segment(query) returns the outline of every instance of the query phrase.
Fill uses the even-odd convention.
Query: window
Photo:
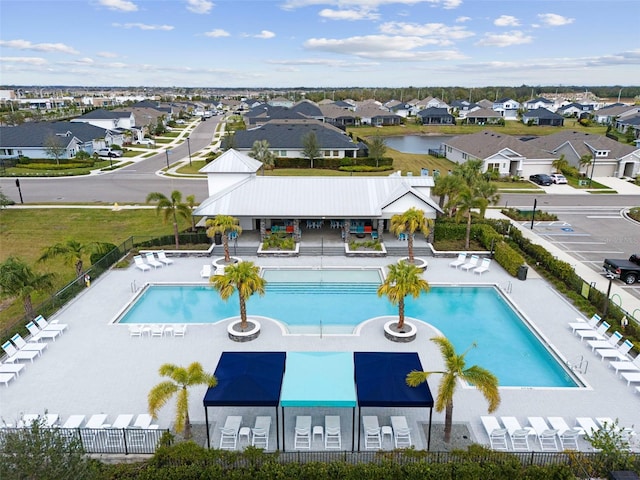
[[[281,157],[287,157],[287,151],[285,150],[281,150],[279,151],[278,152],[278,156]]]
[[[599,150],[601,151],[596,151],[596,157],[606,157],[608,155],[608,151],[603,151]]]
[[[323,151],[323,156],[325,157],[329,157],[331,156],[331,152],[330,150],[327,150]]]
[[[488,163],[487,166],[487,171],[490,172],[499,172],[500,170],[500,164],[498,163]]]
[[[333,152],[333,156],[337,157],[339,156],[339,152],[338,150],[334,150]]]
[[[462,158],[465,160],[469,159],[468,158],[468,154],[463,152],[462,154]]]

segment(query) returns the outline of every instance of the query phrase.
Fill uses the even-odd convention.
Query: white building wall
[[[209,196],[216,194],[225,189],[247,178],[247,174],[239,173],[207,173],[207,179]]]

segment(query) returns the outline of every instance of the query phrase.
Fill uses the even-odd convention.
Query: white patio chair
[[[311,416],[296,416],[296,422],[294,438],[294,449],[311,449]]]
[[[592,435],[601,428],[596,424],[592,418],[588,417],[576,417],[576,424],[582,431],[582,435]]]
[[[586,339],[588,340],[592,339],[599,340],[606,340],[606,337],[604,335],[606,331],[610,328],[610,324],[604,321],[598,327],[597,329],[593,330],[575,330],[576,335],[580,337],[581,341]]]
[[[143,332],[143,328],[142,325],[137,324],[133,324],[128,326],[129,333],[131,337],[142,337]]]
[[[31,350],[41,352],[47,348],[47,344],[39,342],[27,342],[23,339],[19,333],[17,333],[11,337],[11,340],[18,350],[26,351]]]
[[[201,270],[200,272],[200,276],[203,278],[210,278],[212,275],[212,267],[210,264],[207,264],[203,265]]]
[[[605,359],[612,360],[623,361],[629,359],[628,354],[633,347],[633,343],[627,339],[615,349],[612,348],[596,349],[596,354],[600,356],[603,362]]]
[[[145,254],[147,262],[147,264],[153,267],[154,267],[154,269],[163,267],[165,265],[164,264],[155,259],[153,252],[149,252]]]
[[[145,272],[151,269],[151,267],[145,263],[143,259],[140,255],[137,255],[133,257],[135,265],[135,267]]]
[[[4,363],[0,362],[0,374],[10,374],[14,375],[18,377],[21,371],[25,368],[25,364],[15,363]],[[6,381],[8,385],[8,381],[12,379],[10,378]]]
[[[2,346],[2,348],[7,355],[6,362],[11,363],[22,360],[29,360],[33,363],[34,358],[40,355],[40,352],[31,350],[21,351],[17,350],[11,342],[7,340]]]
[[[479,259],[479,255],[472,255],[469,261],[460,266],[460,269],[464,271],[468,271],[478,266]]]
[[[341,435],[340,420],[340,416],[334,416],[327,415],[325,418],[325,432],[324,436],[325,444],[325,449],[341,449]]]
[[[7,388],[9,383],[12,380],[16,377],[16,373],[0,373],[0,383],[4,383]]]
[[[576,330],[595,330],[600,322],[601,318],[598,314],[594,314],[589,320],[585,322],[579,316],[576,320],[578,321],[569,323],[569,326],[574,334]]]
[[[558,431],[550,428],[542,417],[528,417],[528,421],[536,435],[540,444],[542,451],[558,451],[557,436]]]
[[[391,416],[390,419],[394,437],[395,448],[407,448],[411,447],[412,443],[410,432],[407,421],[405,416]]]
[[[592,349],[593,353],[597,349],[603,349],[616,348],[618,344],[622,339],[623,337],[621,333],[616,330],[609,338],[605,338],[605,340],[588,340],[587,343]]]
[[[56,321],[48,322],[42,315],[38,315],[34,320],[36,324],[41,330],[48,331],[58,331],[63,332],[67,329],[68,325],[66,324],[62,324]]]
[[[177,324],[173,326],[173,336],[178,337],[184,337],[186,333],[187,328],[187,324]]]
[[[363,423],[363,427],[365,435],[365,449],[382,449],[381,432],[378,420],[378,416],[362,416]]]
[[[164,335],[164,325],[160,324],[154,324],[152,325],[151,326],[151,337],[163,337]]]
[[[533,433],[532,430],[522,427],[516,417],[510,416],[502,416],[501,420],[507,431],[514,451],[530,451],[531,448],[528,441],[528,437]]]
[[[229,416],[226,418],[225,425],[221,429],[221,434],[220,449],[235,450],[237,446],[238,434],[242,421],[242,416]]]
[[[156,253],[159,261],[168,266],[169,265],[173,264],[174,262],[173,260],[166,257],[166,255],[165,251],[160,251]]]
[[[449,266],[457,269],[459,266],[463,265],[466,261],[467,254],[468,253],[464,252],[458,254],[457,258],[449,263]]]
[[[268,443],[270,431],[271,420],[271,416],[257,416],[254,426],[252,430],[252,436],[251,445],[255,447],[262,448],[266,450],[268,449]]]
[[[56,339],[62,332],[58,330],[42,330],[31,321],[26,324],[26,327],[31,335],[29,341],[35,341],[39,342],[48,339],[55,341]]]
[[[619,371],[640,371],[640,354],[632,361],[614,361],[610,362],[610,366],[615,370],[616,376]]]
[[[627,386],[631,386],[631,383],[636,383],[640,382],[640,372],[630,371],[626,371],[628,372],[621,372],[621,376],[623,379],[627,381]]]
[[[481,421],[490,441],[490,448],[493,450],[500,450],[504,451],[508,450],[507,439],[508,429],[501,427],[496,417],[492,416],[481,416]]]
[[[562,417],[548,417],[549,423],[553,429],[557,430],[557,435],[560,441],[562,450],[579,450],[577,441],[579,436],[582,434],[582,429],[570,428]]]
[[[473,268],[473,273],[481,275],[481,274],[489,271],[489,268],[491,263],[491,259],[485,257],[482,261],[480,266],[474,269]]]

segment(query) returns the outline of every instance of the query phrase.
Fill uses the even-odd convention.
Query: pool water
[[[477,364],[494,373],[499,379],[501,386],[556,387],[576,387],[575,381],[538,339],[498,291],[492,286],[432,286],[430,292],[415,299],[406,298],[406,316],[425,321],[441,331],[452,343],[458,352],[466,351],[474,342],[478,345],[466,355],[467,365]],[[247,303],[247,314],[272,318],[286,324],[291,333],[336,333],[351,332],[360,323],[374,317],[397,314],[397,309],[386,298],[377,296],[379,280],[368,283],[317,282],[313,283],[276,281],[272,277],[264,296],[253,295]],[[214,323],[240,314],[236,295],[224,302],[210,286],[156,286],[149,286],[119,321],[123,323]]]

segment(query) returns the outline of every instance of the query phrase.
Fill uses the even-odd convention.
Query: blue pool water
[[[576,383],[525,324],[498,291],[492,287],[478,287],[432,286],[431,291],[415,300],[409,297],[406,301],[406,315],[427,322],[443,332],[459,352],[466,351],[474,341],[478,346],[467,353],[467,365],[477,364],[493,372],[499,379],[501,386],[555,387],[576,387]],[[377,297],[378,283],[343,283],[335,282],[313,283],[293,283],[273,281],[268,283],[265,296],[252,295],[247,304],[247,314],[273,318],[286,324],[290,329],[316,327],[319,333],[321,324],[324,333],[331,333],[331,327],[352,329],[360,323],[374,317],[397,314],[397,309],[384,297]],[[210,286],[150,286],[121,318],[120,323],[211,323],[240,315],[236,295],[225,303]],[[417,342],[426,342],[425,337]]]

